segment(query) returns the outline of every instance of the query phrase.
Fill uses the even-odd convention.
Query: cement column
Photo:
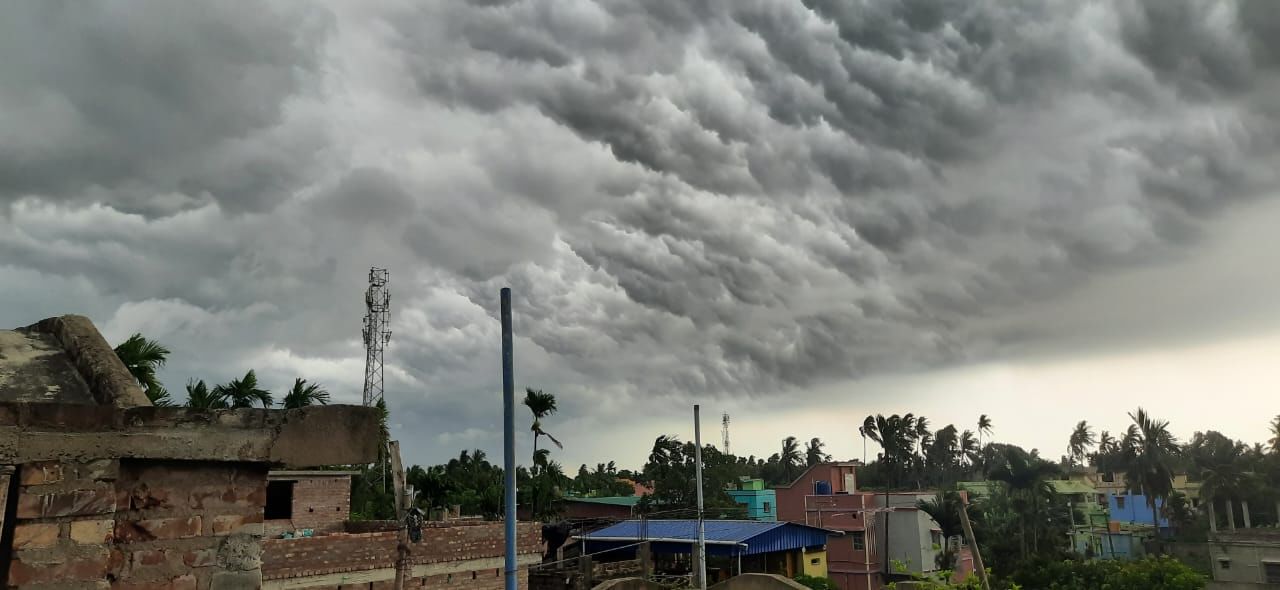
[[[1228,522],[1229,529],[1232,531],[1236,531],[1236,526],[1234,514],[1234,507],[1232,502],[1229,498],[1224,502],[1227,510]]]
[[[1248,501],[1246,500],[1242,500],[1242,510],[1244,526],[1247,529],[1252,527],[1251,522],[1251,518]]]

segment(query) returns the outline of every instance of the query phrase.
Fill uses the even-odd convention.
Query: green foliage
[[[1070,560],[1058,561],[1036,561],[1025,564],[1011,576],[1011,581],[1026,589],[1063,590],[1133,589],[1150,590],[1200,590],[1206,586],[1207,579],[1176,559],[1168,557],[1161,557],[1130,561],[1101,560],[1083,561]]]
[[[300,408],[315,405],[327,405],[331,395],[317,383],[308,383],[306,379],[296,378],[293,386],[286,395],[283,401],[283,407],[287,409]]]
[[[796,582],[812,590],[838,590],[838,586],[833,579],[826,577],[820,577],[801,574],[793,578]]]
[[[265,408],[270,407],[273,402],[273,397],[270,392],[259,387],[255,371],[251,369],[242,377],[214,387],[212,393],[224,399],[231,408],[251,408],[255,403],[260,404]]]
[[[115,347],[114,351],[154,405],[163,407],[172,405],[167,392],[159,381],[155,371],[164,366],[171,351],[156,341],[147,339],[139,333],[135,333],[122,343]]]

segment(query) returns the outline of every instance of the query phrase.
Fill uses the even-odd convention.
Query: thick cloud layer
[[[1182,256],[1219,212],[1275,189],[1280,147],[1280,6],[1267,0],[1025,3],[919,0],[871,2],[513,0],[480,2],[282,4],[251,11],[215,5],[30,3],[6,7],[0,38],[0,293],[8,325],[67,311],[92,312],[116,339],[140,329],[176,349],[167,378],[175,391],[189,375],[222,380],[253,365],[280,385],[297,374],[325,381],[342,399],[358,399],[363,358],[358,339],[364,272],[373,264],[393,271],[394,333],[388,391],[420,438],[453,447],[484,441],[494,420],[478,401],[496,388],[496,289],[509,284],[516,291],[521,381],[561,391],[567,414],[606,421],[640,398],[780,394],[836,379],[927,368],[1005,355],[1027,339],[1055,337],[996,318],[1076,288],[1095,276]]]

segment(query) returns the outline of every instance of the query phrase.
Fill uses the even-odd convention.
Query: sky
[[[838,459],[863,456],[857,427],[868,413],[912,412],[963,429],[990,414],[997,437],[1058,457],[1076,420],[1118,432],[1139,405],[1170,421],[1178,437],[1209,428],[1257,442],[1279,410],[1274,360],[1280,353],[1280,171],[1280,5],[1269,0],[1032,1],[890,0],[874,2],[537,0],[265,2],[251,10],[225,3],[155,1],[15,2],[0,12],[0,326],[20,326],[63,312],[89,315],[113,344],[139,331],[174,351],[160,376],[179,399],[189,378],[221,383],[254,368],[265,386],[281,392],[298,376],[322,383],[338,402],[359,403],[365,361],[360,332],[368,268],[391,270],[392,315],[386,387],[393,431],[410,463],[438,462],[474,447],[497,456],[501,443],[499,288],[513,289],[517,386],[556,392],[561,410],[544,425],[566,444],[554,457],[568,466],[608,461],[638,468],[659,433],[692,438],[691,405],[703,405],[705,440],[720,442],[720,413],[730,413],[733,452],[768,456],[786,436],[821,437]],[[526,414],[520,414],[521,455],[529,450]]]

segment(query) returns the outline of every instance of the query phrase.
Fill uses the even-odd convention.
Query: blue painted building
[[[1153,519],[1152,510],[1148,504],[1145,495],[1129,493],[1123,494],[1108,494],[1109,521],[1126,524],[1150,527]],[[1167,531],[1170,525],[1167,517],[1160,515],[1158,519],[1159,525],[1162,531]],[[1156,509],[1158,513],[1163,511],[1163,503],[1162,499],[1156,499]]]
[[[777,521],[777,503],[775,489],[765,489],[763,480],[746,477],[741,477],[737,484],[725,492],[737,503],[743,505],[746,509],[748,518],[755,521],[772,522]]]

